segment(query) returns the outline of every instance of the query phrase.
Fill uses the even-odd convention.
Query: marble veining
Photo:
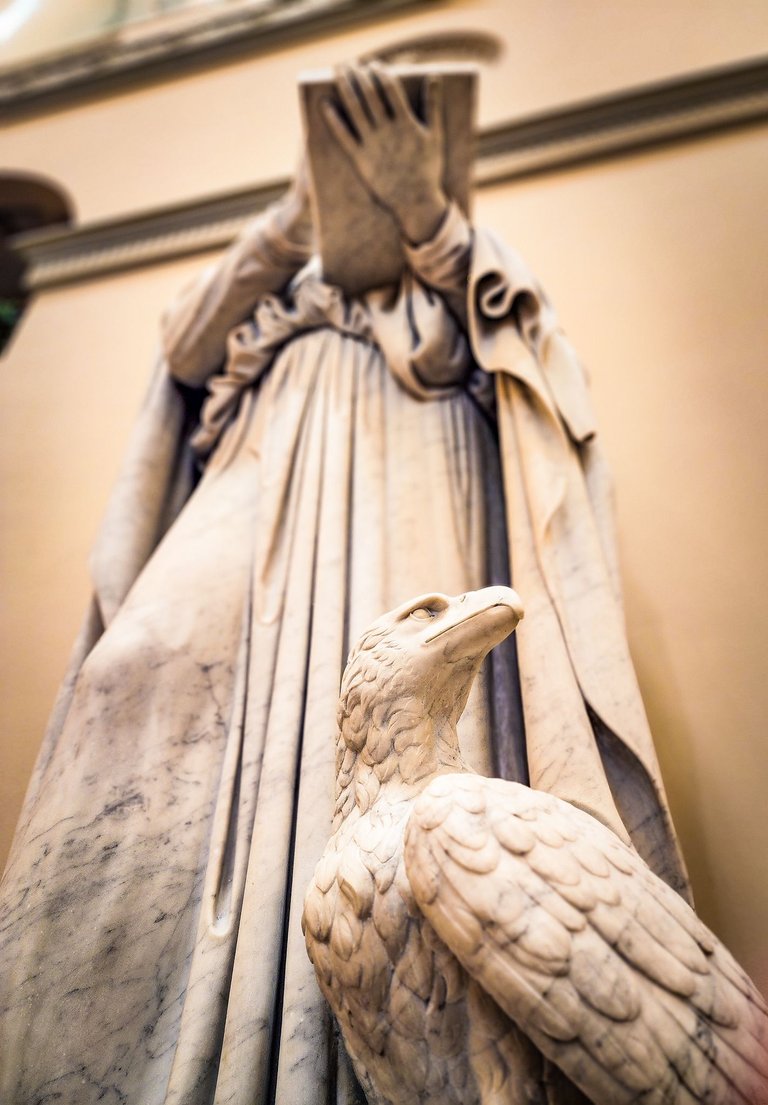
[[[604,824],[571,804],[513,781],[486,778],[473,772],[461,755],[456,726],[485,655],[513,630],[523,614],[520,599],[511,589],[495,587],[451,598],[437,593],[419,596],[374,622],[352,651],[342,683],[336,763],[337,780],[334,830],[306,894],[303,921],[308,951],[323,992],[333,1010],[370,1105],[640,1105],[731,1105],[768,1102],[768,1008],[747,976],[686,903]]]
[[[328,287],[314,244],[306,167],[283,199],[249,225],[235,244],[172,303],[162,321],[162,353],[92,555],[93,599],[35,769],[0,893],[0,1099],[9,1105],[52,1100],[64,1105],[232,1105],[352,1103],[361,1099],[305,953],[300,923],[303,896],[324,844],[334,809],[334,736],[339,677],[351,644],[380,613],[433,588],[451,595],[514,581],[528,608],[515,642],[500,643],[477,678],[459,726],[463,754],[476,770],[522,781],[581,807],[636,849],[658,875],[685,896],[687,883],[625,637],[612,524],[611,492],[583,370],[541,288],[521,258],[490,232],[470,224],[444,189],[440,75],[426,73],[424,119],[415,118],[393,73],[360,67],[337,75],[336,100],[319,114],[329,142],[338,141],[376,203],[387,206],[402,236],[405,269],[398,283],[351,297]]]

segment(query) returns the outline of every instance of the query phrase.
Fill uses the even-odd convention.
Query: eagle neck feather
[[[419,794],[431,777],[450,771],[467,771],[460,755],[455,724],[447,720],[436,721],[427,715],[421,703],[410,701],[393,708],[375,707],[368,718],[365,734],[354,732],[353,719],[348,716],[342,724],[337,755],[337,786],[335,823],[344,819],[354,807],[364,814],[381,795],[395,802]]]

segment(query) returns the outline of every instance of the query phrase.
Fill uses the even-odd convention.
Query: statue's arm
[[[251,221],[219,262],[205,271],[168,309],[162,321],[162,341],[170,373],[175,379],[192,386],[202,386],[224,360],[227,335],[231,329],[249,317],[260,297],[283,288],[310,256],[312,235],[304,173],[300,171],[296,182],[282,199]]]
[[[417,245],[406,240],[405,250],[410,268],[422,283],[439,292],[454,317],[460,324],[462,331],[466,332],[468,311],[467,294],[472,247],[472,232],[468,221],[455,204],[450,204],[437,230],[431,238]]]

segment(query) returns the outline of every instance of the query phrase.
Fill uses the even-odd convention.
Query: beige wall
[[[268,180],[292,170],[300,133],[294,75],[301,69],[327,66],[373,48],[432,31],[476,30],[498,35],[505,49],[500,62],[486,71],[481,88],[480,122],[487,125],[563,103],[738,60],[768,49],[768,5],[762,0],[627,0],[615,5],[591,0],[549,0],[524,6],[513,0],[456,0],[424,6],[411,15],[369,25],[326,40],[310,40],[300,45],[179,79],[81,104],[4,127],[0,135],[0,163],[11,169],[35,170],[60,182],[71,194],[79,219],[88,221],[252,184],[255,179]]]
[[[630,640],[701,912],[768,989],[768,822],[764,810],[768,787],[768,746],[765,717],[768,710],[768,591],[764,583],[768,519],[768,406],[766,289],[768,285],[768,229],[764,217],[768,180],[768,128],[762,127],[484,194],[480,213],[519,245],[547,284],[567,328],[590,369],[605,445],[615,473]]]
[[[630,638],[702,913],[768,990],[768,882],[766,878],[768,766],[765,736],[768,597],[761,571],[768,526],[764,474],[768,469],[766,347],[768,133],[757,127],[480,193],[476,213],[518,246],[543,278],[591,372],[605,444],[616,475]],[[8,834],[88,590],[85,558],[152,361],[158,314],[178,286],[207,259],[195,259],[53,291],[38,297],[0,367],[0,439],[3,613],[1,650],[3,831]],[[16,125],[0,135],[0,157],[6,165],[51,173],[70,187],[82,216],[97,217],[251,182],[284,170],[293,157],[296,128],[293,112],[275,128],[265,90],[288,97],[294,70],[404,34],[405,20],[377,32],[369,30],[212,73]],[[752,52],[765,36],[768,8],[763,4],[643,4],[603,5],[584,3],[530,6],[515,38],[508,6],[465,2],[444,5],[440,24],[495,26],[504,14],[510,47],[483,94],[485,120]],[[417,30],[435,18],[420,13],[407,24]]]

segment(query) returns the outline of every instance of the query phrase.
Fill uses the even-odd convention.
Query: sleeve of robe
[[[489,233],[475,233],[469,284],[468,326],[474,358],[486,372],[494,375],[513,583],[525,602],[526,616],[517,633],[530,783],[589,811],[632,843],[655,871],[685,896],[689,894],[686,872],[674,832],[658,763],[627,643],[617,565],[611,483],[600,450],[585,374],[542,291],[519,257]]]
[[[367,300],[371,315],[373,335],[384,353],[389,369],[405,389],[417,398],[432,400],[448,394],[465,381],[469,373],[472,360],[466,334],[467,287],[472,243],[472,230],[456,205],[451,205],[442,223],[432,239],[417,246],[405,245],[406,269],[398,287],[368,294]]]
[[[174,379],[189,386],[200,387],[221,367],[226,355],[228,337],[231,331],[251,315],[257,302],[266,294],[280,291],[309,258],[310,251],[307,243],[290,240],[281,224],[281,209],[276,205],[251,220],[221,260],[209,267],[181,295],[164,315],[162,326],[163,346],[169,372]]]

